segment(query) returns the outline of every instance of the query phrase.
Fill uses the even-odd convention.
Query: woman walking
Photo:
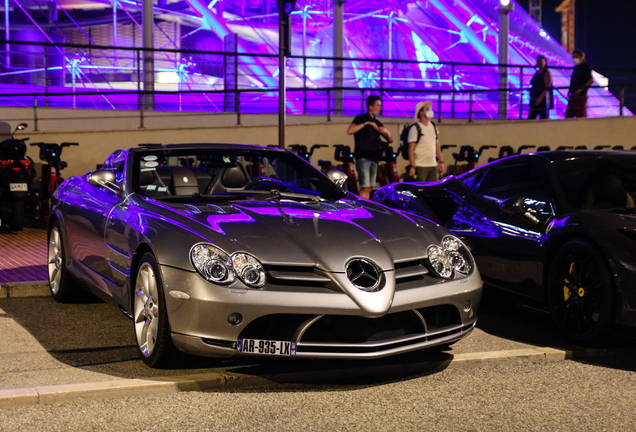
[[[537,115],[541,119],[547,119],[548,103],[548,92],[551,88],[552,84],[552,80],[551,75],[547,68],[547,60],[544,56],[540,55],[537,58],[536,65],[538,69],[531,81],[530,98],[530,107],[528,119],[536,119]]]

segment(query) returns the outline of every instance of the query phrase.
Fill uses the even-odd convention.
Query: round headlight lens
[[[451,279],[453,272],[453,267],[447,255],[444,250],[440,246],[436,245],[429,246],[427,251],[428,257],[429,262],[434,272],[439,276],[446,279]]]
[[[191,251],[191,260],[197,272],[207,280],[219,284],[229,284],[235,280],[235,275],[230,258],[226,252],[219,248],[208,244],[198,244]]]
[[[463,242],[454,236],[445,236],[442,241],[442,247],[455,271],[465,275],[471,273],[474,267],[473,263],[474,263],[472,255]]]
[[[261,263],[252,255],[245,253],[234,253],[231,258],[233,266],[242,282],[251,287],[259,288],[265,285],[266,279],[266,273]]]

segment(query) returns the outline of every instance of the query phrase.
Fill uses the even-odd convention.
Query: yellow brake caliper
[[[564,300],[568,300],[571,295],[571,292],[567,285],[569,281],[566,276],[565,280],[564,291]],[[569,269],[569,275],[574,276],[574,262],[572,262]]]

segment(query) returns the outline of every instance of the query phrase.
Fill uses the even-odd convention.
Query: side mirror
[[[348,176],[343,172],[337,169],[331,169],[326,174],[329,179],[334,183],[341,188],[343,188],[345,184],[348,179]]]
[[[499,205],[500,208],[503,213],[511,215],[520,215],[533,225],[539,223],[539,219],[530,212],[524,202],[523,198],[519,196],[513,197],[506,200]]]
[[[87,180],[93,186],[101,188],[105,188],[109,190],[114,193],[119,193],[120,189],[118,185],[115,183],[116,179],[115,175],[112,171],[106,170],[98,170],[93,172],[88,175]]]

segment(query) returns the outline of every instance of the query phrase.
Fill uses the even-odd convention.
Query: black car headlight
[[[215,246],[208,244],[198,244],[193,247],[190,254],[192,263],[199,274],[209,281],[219,284],[228,284],[234,282],[236,275],[229,255],[221,249]]]
[[[467,275],[471,273],[474,267],[474,261],[471,253],[462,241],[453,236],[445,236],[442,241],[442,248],[447,256],[454,270],[461,274]]]
[[[453,274],[453,267],[447,255],[442,247],[437,245],[432,245],[427,248],[428,259],[432,269],[437,275],[445,279],[450,279]]]
[[[258,259],[251,255],[246,253],[235,253],[231,255],[232,264],[238,276],[243,283],[254,288],[259,288],[265,285],[266,279],[266,274],[262,265]]]

